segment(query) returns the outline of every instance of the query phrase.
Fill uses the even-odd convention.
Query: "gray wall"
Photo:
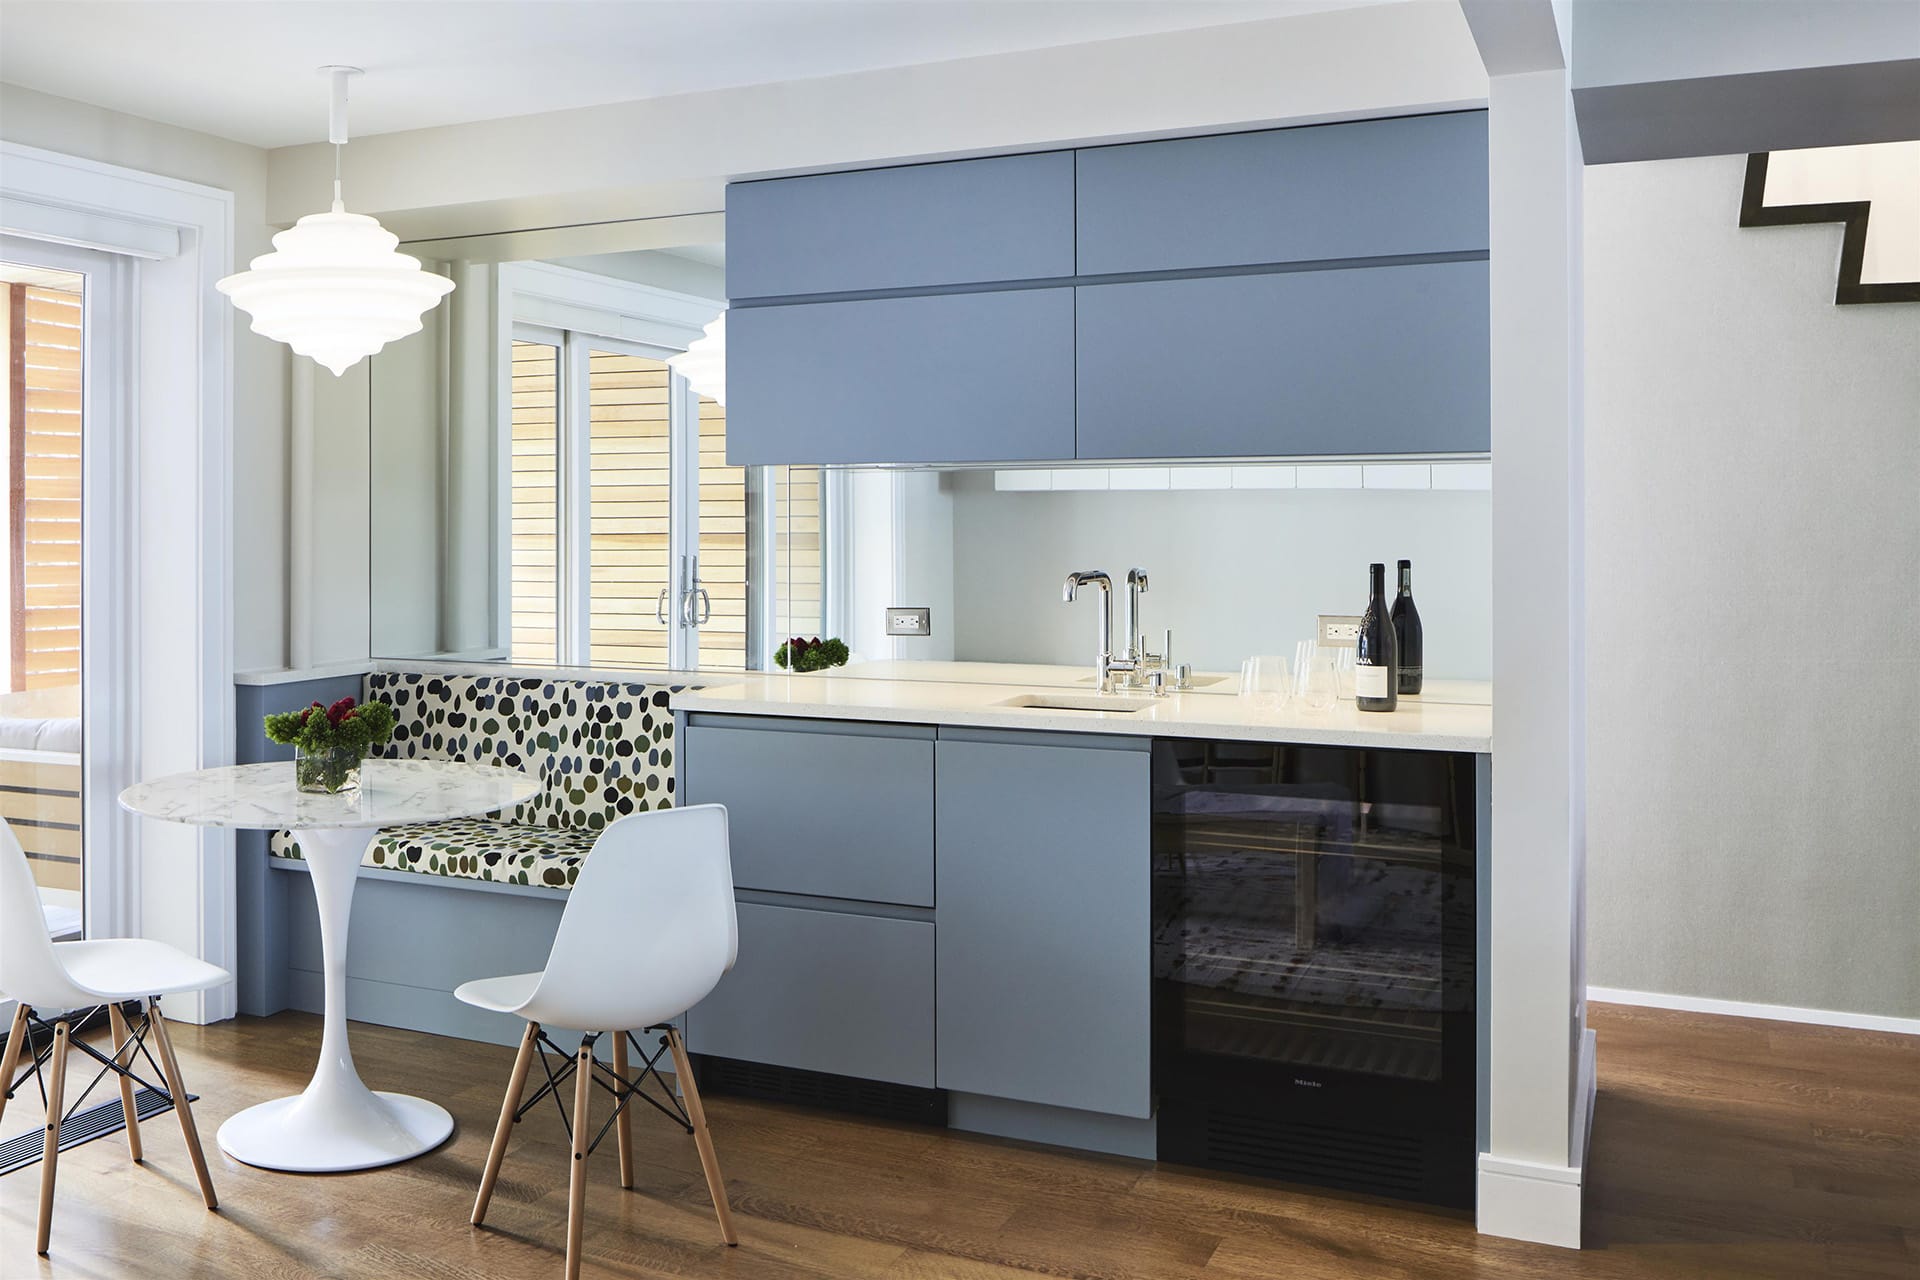
[[[1368,563],[1410,558],[1427,643],[1426,671],[1433,676],[1486,679],[1490,670],[1491,503],[1489,493],[1371,490],[1001,492],[985,473],[953,473],[955,657],[962,660],[1089,663],[1095,648],[1097,607],[1086,598],[1069,607],[1061,602],[1061,582],[1068,571],[1101,568],[1121,579],[1130,566],[1146,567],[1152,580],[1142,613],[1155,649],[1164,628],[1174,629],[1174,660],[1208,670],[1237,671],[1242,659],[1257,654],[1292,655],[1296,641],[1312,638],[1319,613],[1358,613],[1366,607]],[[1124,611],[1115,605],[1116,632]]]
[[[1600,986],[1905,1017],[1920,1016],[1920,562],[1920,305],[1833,305],[1839,227],[1737,228],[1744,156],[1600,166],[1586,171],[1587,443],[1590,651],[1589,772],[1590,981]]]

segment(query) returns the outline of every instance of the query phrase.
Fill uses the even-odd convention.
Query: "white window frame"
[[[93,936],[135,935],[166,941],[224,967],[233,968],[237,949],[232,832],[134,819],[115,803],[121,789],[142,777],[227,763],[234,751],[231,495],[232,309],[212,286],[233,270],[234,196],[228,191],[22,145],[0,141],[0,234],[94,251],[116,259],[101,287],[114,289],[127,322],[98,335],[104,347],[88,346],[83,409],[92,441],[117,441],[117,465],[97,446],[85,454],[89,495],[83,529],[86,625],[83,700],[86,929]],[[175,1018],[203,1022],[233,1016],[236,996],[232,985],[178,1000]]]

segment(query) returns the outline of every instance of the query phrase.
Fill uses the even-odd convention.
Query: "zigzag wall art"
[[[1770,152],[1749,155],[1738,225],[1756,227],[1838,222],[1844,226],[1835,299],[1836,304],[1920,301],[1920,220],[1912,227],[1889,225],[1892,221],[1914,219],[1914,208],[1920,208],[1920,143],[1900,143],[1871,148],[1838,148],[1829,150],[1876,154],[1849,158],[1874,162],[1870,165],[1855,163],[1844,166],[1845,177],[1824,187],[1837,195],[1873,191],[1886,207],[1876,221],[1874,197],[1814,200],[1803,198],[1822,188],[1824,179],[1815,171],[1797,173],[1791,186],[1791,196],[1776,190],[1776,203],[1767,203]],[[1904,236],[1899,245],[1882,249],[1875,264],[1868,265],[1869,225],[1876,235]],[[1779,153],[1799,159],[1812,153]]]

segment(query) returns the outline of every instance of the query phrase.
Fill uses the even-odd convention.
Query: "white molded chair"
[[[568,1280],[579,1275],[587,1157],[600,1138],[589,1136],[589,1098],[596,1071],[617,1102],[608,1123],[616,1126],[622,1187],[634,1186],[629,1105],[637,1096],[664,1111],[693,1135],[724,1240],[737,1245],[724,1187],[687,1053],[673,1020],[707,995],[737,958],[737,930],[725,807],[703,805],[632,815],[615,821],[597,839],[572,888],[544,971],[471,981],[456,988],[455,997],[479,1008],[516,1015],[527,1020],[470,1222],[482,1226],[515,1121],[548,1093],[560,1104],[560,1085],[573,1078],[572,1149],[566,1265]],[[551,1050],[567,1061],[524,1105],[520,1101],[534,1056]],[[577,1052],[569,1054],[545,1035],[542,1024],[587,1029]],[[667,1090],[654,1065],[668,1051],[685,1107]],[[612,1069],[594,1059],[594,1043],[605,1032],[612,1032]],[[631,1032],[659,1032],[659,1048],[649,1054]],[[628,1079],[629,1042],[643,1063],[639,1076]],[[650,1076],[660,1087],[664,1101],[641,1091]]]
[[[163,943],[142,939],[106,939],[55,943],[50,940],[28,859],[10,827],[0,820],[0,994],[18,1000],[0,1062],[0,1115],[16,1084],[13,1076],[34,1032],[52,1032],[47,1049],[31,1053],[32,1066],[21,1078],[48,1068],[47,1109],[40,1190],[37,1253],[48,1253],[53,1200],[69,1051],[75,1047],[117,1075],[129,1149],[134,1162],[143,1160],[135,1093],[135,1083],[167,1098],[173,1104],[208,1210],[217,1209],[217,1201],[159,1001],[161,996],[216,988],[234,980],[228,972]],[[72,1029],[106,1007],[114,1040],[111,1057],[72,1037]],[[138,1074],[140,1056],[166,1081],[164,1088]],[[131,1029],[122,1005],[138,1004],[137,1029]],[[150,1034],[159,1062],[145,1043]]]

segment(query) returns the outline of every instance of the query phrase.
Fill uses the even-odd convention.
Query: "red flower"
[[[324,711],[331,723],[336,726],[355,709],[355,698],[348,696],[337,701]],[[318,707],[320,703],[313,704]]]

